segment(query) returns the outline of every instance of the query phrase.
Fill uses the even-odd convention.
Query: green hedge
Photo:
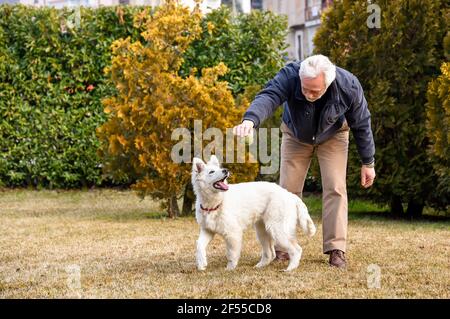
[[[213,11],[204,18],[202,24],[203,34],[201,39],[194,42],[185,55],[186,60],[181,72],[188,75],[192,67],[201,68],[214,66],[222,62],[226,64],[230,70],[223,78],[228,81],[231,89],[235,95],[243,92],[248,86],[257,85],[262,86],[282,68],[287,56],[281,53],[286,48],[287,22],[286,17],[277,15],[269,11],[253,11],[249,14],[241,14],[234,17],[228,7],[222,6],[221,8]]]
[[[81,7],[81,25],[61,33],[61,23],[73,20],[74,11],[69,9],[57,10],[53,8],[33,8],[20,5],[16,6],[2,5],[0,9],[1,68],[0,109],[1,115],[0,130],[0,173],[1,183],[5,186],[31,186],[55,188],[75,187],[97,185],[101,183],[101,172],[96,152],[98,144],[94,129],[105,121],[100,99],[111,94],[114,89],[103,74],[103,70],[110,62],[110,45],[115,39],[129,36],[136,37],[140,34],[133,28],[132,13],[139,11],[137,7],[122,7],[123,19],[113,7],[95,10]]]
[[[99,145],[94,130],[106,120],[101,102],[102,98],[113,95],[115,88],[102,71],[110,64],[111,56],[110,44],[116,39],[130,36],[133,41],[140,38],[140,30],[133,26],[133,15],[145,8],[136,6],[101,7],[97,9],[81,7],[80,27],[66,26],[64,31],[61,26],[67,21],[74,21],[74,9],[37,8],[20,5],[0,5],[0,186],[13,187],[31,186],[41,188],[72,188],[97,186],[113,183],[102,177],[101,164],[96,153]],[[246,86],[265,83],[283,65],[283,56],[280,51],[284,48],[284,38],[286,23],[284,18],[276,18],[273,14],[255,12],[250,15],[233,18],[228,9],[221,8],[205,19],[204,39],[197,41],[187,55],[184,70],[212,65],[222,58],[232,70],[228,79],[235,94],[241,93]],[[217,37],[209,37],[207,21],[214,23]],[[126,185],[134,181],[123,181]],[[227,18],[228,24],[221,24]],[[226,34],[230,29],[235,33]]]

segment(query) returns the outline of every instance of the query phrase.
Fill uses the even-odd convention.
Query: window
[[[251,0],[251,9],[258,9],[262,10],[263,9],[263,5],[262,0]]]
[[[295,33],[295,58],[298,60],[303,60],[304,56],[303,49],[303,31],[301,30],[297,30]]]

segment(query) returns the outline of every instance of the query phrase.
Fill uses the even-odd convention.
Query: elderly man
[[[323,252],[329,255],[329,264],[342,269],[346,266],[345,254],[346,250],[348,205],[347,201],[346,178],[349,137],[349,130],[352,130],[362,163],[361,174],[361,185],[366,188],[372,185],[375,177],[374,160],[375,149],[368,107],[361,85],[356,77],[349,72],[332,64],[328,58],[322,55],[313,55],[300,63],[294,62],[284,67],[266,86],[256,97],[244,115],[242,123],[234,128],[234,133],[239,136],[246,136],[272,114],[279,105],[284,104],[284,110],[280,129],[282,133],[280,174],[280,186],[301,197],[305,180],[314,151],[316,151],[320,167],[323,191],[323,209],[322,213],[323,229]],[[288,258],[286,254],[280,251],[281,247],[276,247],[278,259]]]

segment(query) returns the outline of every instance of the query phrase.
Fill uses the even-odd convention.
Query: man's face
[[[318,76],[314,78],[305,78],[301,79],[301,86],[302,92],[307,100],[310,102],[313,102],[317,100],[321,97],[322,97],[326,90],[325,79],[324,75],[323,73]]]

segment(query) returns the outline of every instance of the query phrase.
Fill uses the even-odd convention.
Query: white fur
[[[298,244],[296,238],[296,226],[298,221],[304,233],[312,237],[315,233],[316,229],[306,207],[299,197],[291,193],[274,183],[264,182],[252,182],[229,185],[229,189],[225,191],[217,190],[212,186],[214,182],[228,176],[220,166],[214,154],[206,165],[201,159],[194,158],[193,162],[192,179],[193,188],[196,195],[196,218],[200,228],[200,234],[197,243],[197,266],[199,270],[205,270],[207,265],[206,248],[215,234],[220,234],[226,240],[228,262],[227,269],[232,270],[237,266],[241,251],[243,231],[250,225],[254,225],[258,239],[262,247],[262,256],[256,267],[263,267],[269,264],[275,257],[275,244],[289,253],[290,261],[286,271],[292,270],[298,267],[302,252],[302,248]],[[216,211],[206,212],[200,208],[200,204],[205,208],[212,208],[221,205]]]

